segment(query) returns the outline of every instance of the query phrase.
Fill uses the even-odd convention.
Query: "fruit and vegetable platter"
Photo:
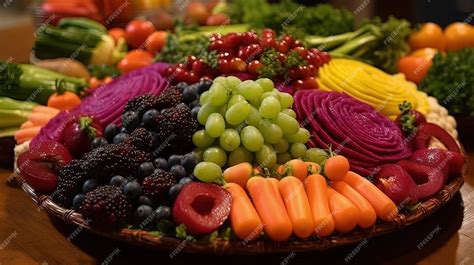
[[[260,1],[234,1],[225,8],[218,6],[206,17],[194,13],[199,3],[173,29],[158,32],[150,21],[135,18],[124,28],[106,28],[98,22],[84,18],[64,18],[39,30],[32,53],[32,64],[5,63],[0,72],[0,107],[2,132],[15,136],[15,177],[30,197],[51,214],[103,236],[155,248],[200,253],[239,254],[322,250],[397,231],[428,216],[449,201],[460,189],[467,166],[452,114],[471,116],[474,96],[471,82],[474,58],[474,29],[469,24],[455,23],[444,30],[432,23],[413,29],[407,21],[391,17],[384,22],[377,18],[355,27],[353,13],[324,4],[304,9],[291,26],[281,28],[281,22],[295,6],[289,0],[275,5]],[[443,41],[433,41],[435,35]]]

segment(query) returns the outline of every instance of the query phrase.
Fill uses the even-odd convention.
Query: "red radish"
[[[439,149],[435,148],[431,148],[427,149],[421,149],[414,152],[409,158],[409,160],[415,162],[423,164],[431,167],[440,169],[443,173],[446,179],[449,173],[449,160],[444,150]]]
[[[187,232],[193,235],[202,235],[210,233],[218,229],[227,218],[230,212],[232,199],[230,193],[217,185],[205,183],[192,182],[184,186],[175,201],[173,208],[173,216],[176,223],[185,225]]]
[[[382,166],[380,170],[375,179],[375,183],[377,187],[389,197],[394,203],[398,205],[401,203],[405,204],[408,202],[412,204],[416,203],[418,200],[418,193],[416,185],[412,178],[408,174],[400,165],[392,164],[388,164],[383,166]]]
[[[462,153],[449,151],[446,151],[446,155],[449,160],[449,176],[456,176],[463,173],[465,162],[465,158]]]
[[[461,153],[460,147],[454,139],[449,133],[439,126],[435,124],[431,123],[424,123],[418,127],[418,130],[415,137],[413,142],[414,146],[414,150],[424,149],[428,148],[431,137],[433,137],[437,139],[443,143],[449,151],[453,151],[456,152]]]
[[[34,161],[48,163],[54,165],[54,169],[58,170],[68,164],[72,161],[72,157],[70,153],[66,147],[59,143],[55,141],[49,140],[44,140],[39,142],[30,149],[29,154],[30,152],[29,158]],[[18,160],[17,163],[20,164],[21,160]]]
[[[416,183],[419,196],[419,199],[426,199],[430,198],[440,191],[444,185],[444,181],[445,179],[442,172],[438,169],[434,168],[418,163],[406,160],[400,160],[397,164],[407,171],[410,176]]]
[[[103,129],[100,124],[91,117],[86,116],[82,116],[67,123],[64,128],[62,134],[62,141],[69,150],[73,155],[75,157],[81,157],[85,153],[91,150],[91,144],[93,140],[97,137],[101,137]]]

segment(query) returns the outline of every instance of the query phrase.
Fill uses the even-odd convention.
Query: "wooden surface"
[[[365,241],[360,244],[336,249],[320,253],[291,253],[280,255],[262,255],[251,257],[211,257],[200,255],[186,255],[178,251],[160,252],[134,247],[104,239],[72,226],[68,225],[44,212],[33,203],[20,188],[6,184],[6,178],[10,174],[10,170],[0,169],[0,264],[42,264],[46,265],[59,264],[184,264],[196,263],[199,259],[209,264],[315,264],[316,260],[320,264],[382,264],[458,264],[465,265],[474,263],[474,171],[470,169],[461,193],[439,211],[430,217],[397,233]],[[467,149],[470,165],[474,165],[474,149]]]

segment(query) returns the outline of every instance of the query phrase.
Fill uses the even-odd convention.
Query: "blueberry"
[[[182,99],[184,103],[188,104],[197,99],[198,98],[198,94],[191,88],[193,87],[188,87],[186,88],[185,88],[182,95]]]
[[[159,206],[155,211],[155,217],[154,215],[155,221],[156,222],[157,222],[164,219],[170,219],[171,217],[171,211],[170,207],[166,206]]]
[[[188,84],[185,82],[181,82],[177,84],[176,87],[180,92],[184,92],[183,91],[187,86],[188,88]]]
[[[172,186],[169,191],[169,197],[174,201],[178,195],[181,190],[183,186],[183,184],[176,184]]]
[[[181,161],[183,157],[182,155],[171,155],[168,159],[168,166],[171,167],[174,165],[177,165],[181,164]]]
[[[201,94],[206,91],[210,88],[213,82],[211,80],[207,79],[205,79],[201,80],[198,84],[198,94]]]
[[[180,185],[181,183],[184,187],[184,185],[189,183],[194,181],[193,180],[191,177],[186,177],[182,178],[179,182]]]
[[[113,139],[113,143],[115,144],[118,144],[122,143],[129,138],[129,135],[126,133],[121,133],[117,134]]]
[[[122,127],[119,132],[122,133],[130,134],[130,131],[128,130],[124,127]]]
[[[195,154],[193,153],[188,153],[190,154],[186,154],[181,161],[181,164],[185,169],[188,173],[192,172],[197,163],[197,159]]]
[[[119,187],[124,183],[125,179],[123,176],[117,175],[111,178],[109,183],[111,184],[109,185],[113,185]]]
[[[200,106],[196,106],[192,108],[191,113],[193,117],[197,119],[197,116],[200,109]]]
[[[107,140],[107,141],[111,143],[113,140],[114,136],[118,134],[120,130],[118,126],[114,124],[109,124],[105,127],[104,131],[104,135]]]
[[[81,206],[83,201],[84,201],[85,197],[85,195],[81,193],[82,194],[77,194],[73,199],[73,208],[77,210]]]
[[[137,198],[141,195],[142,191],[141,185],[136,181],[134,180],[131,181],[125,184],[124,188],[124,192],[128,197],[133,198],[131,199]]]
[[[87,193],[95,189],[98,185],[98,181],[96,179],[92,178],[85,181],[83,185],[83,192],[86,193]]]
[[[142,205],[145,204],[143,205],[148,205],[152,207],[154,206],[153,202],[146,196],[142,195],[138,198],[137,202]]]
[[[167,170],[168,170],[169,166],[168,168],[168,161],[167,163],[166,159],[162,158],[156,158],[154,161],[155,167],[160,169]]]
[[[126,111],[122,116],[122,123],[125,128],[130,131],[132,131],[139,126],[140,122],[140,119],[138,113],[134,111]]]
[[[153,214],[153,208],[148,205],[141,205],[135,210],[134,214],[134,218],[135,224],[141,227],[147,225],[146,222],[147,218],[152,214]],[[151,222],[151,221],[152,220],[148,221]]]
[[[198,104],[200,103],[198,99],[196,100],[195,100],[190,103],[189,104],[189,108],[192,109],[200,105]]]
[[[103,146],[108,144],[108,141],[103,137],[98,137],[93,140],[91,145],[92,149],[99,148],[97,147]]]
[[[138,169],[138,173],[141,178],[143,178],[147,177],[152,174],[155,168],[152,162],[145,162],[141,164],[140,165]]]
[[[159,115],[160,115],[159,111],[155,109],[150,109],[144,113],[142,117],[142,121],[147,128],[152,128],[156,127],[156,120]]]
[[[180,165],[175,165],[171,167],[170,172],[171,173],[178,179],[180,179],[184,177],[186,177],[186,171],[184,167]]]

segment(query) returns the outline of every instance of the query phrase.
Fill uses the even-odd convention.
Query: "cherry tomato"
[[[248,69],[249,73],[254,75],[257,76],[260,74],[259,71],[263,65],[259,60],[252,60],[248,65]]]
[[[398,63],[398,70],[405,75],[406,79],[415,83],[419,84],[426,75],[428,71],[432,64],[432,60],[429,58],[413,56],[405,56],[400,59]]]
[[[120,38],[125,38],[125,34],[126,34],[124,29],[115,27],[117,28],[112,28],[108,30],[108,34],[115,40],[116,43]]]
[[[265,38],[275,38],[276,36],[276,34],[274,30],[267,28],[265,28],[262,32],[262,37]]]
[[[438,53],[438,50],[431,48],[424,48],[413,51],[409,54],[412,56],[423,57],[431,59]]]
[[[188,72],[186,83],[187,82],[189,84],[193,84],[198,82],[200,78],[200,75],[192,71]]]
[[[247,63],[243,60],[237,57],[233,58],[232,58],[230,62],[230,67],[233,72],[243,72],[247,71]]]
[[[155,32],[155,28],[151,22],[146,20],[134,19],[128,23],[125,29],[125,37],[128,45],[132,48],[136,49],[142,46],[148,37],[154,32]]]
[[[247,32],[245,32],[241,34],[240,41],[241,45],[246,45],[257,44],[259,43],[258,36],[255,32],[251,31]]]
[[[153,63],[153,56],[149,52],[142,50],[133,50],[129,52],[128,52],[126,56],[118,63],[117,68],[119,69],[121,73],[127,73],[133,70],[147,66]]]
[[[266,37],[260,40],[260,45],[263,49],[266,48],[276,48],[276,42],[275,38],[271,37]]]
[[[202,59],[201,59],[194,61],[192,65],[192,71],[198,74],[200,74],[204,73],[206,69],[206,65]]]
[[[284,40],[279,41],[281,42],[277,42],[276,47],[277,51],[281,52],[282,53],[287,53],[290,48],[291,44],[288,42]]]
[[[232,71],[231,67],[230,66],[230,61],[226,59],[219,59],[218,62],[218,67],[220,72],[224,74],[231,73]]]
[[[414,50],[422,48],[434,48],[440,50],[444,50],[446,42],[444,37],[443,32],[440,26],[434,23],[429,22],[422,25],[419,30],[412,33],[409,38],[409,43],[411,50]]]
[[[474,47],[474,27],[466,23],[456,22],[447,26],[444,31],[444,35],[446,40],[446,50],[451,51],[457,50],[469,47]]]
[[[149,35],[145,42],[146,46],[146,49],[153,54],[159,53],[162,49],[166,43],[168,35],[169,34],[165,31],[156,31]]]

